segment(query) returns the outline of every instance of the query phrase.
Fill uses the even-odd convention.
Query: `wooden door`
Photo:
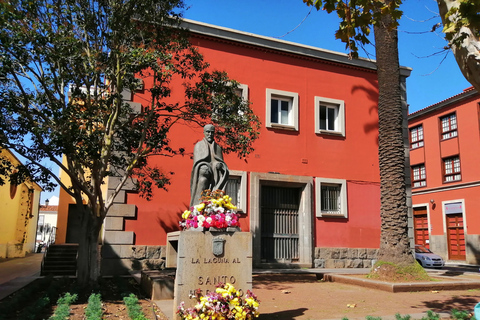
[[[455,214],[446,214],[447,235],[448,239],[449,259],[452,260],[466,260],[465,241],[465,237],[463,219],[463,213],[457,213]]]
[[[414,226],[415,244],[422,245],[429,249],[429,231],[427,211],[427,207],[420,207],[416,208],[413,208],[414,212]]]

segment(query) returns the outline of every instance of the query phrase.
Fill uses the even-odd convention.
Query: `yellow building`
[[[11,184],[6,178],[6,183],[0,187],[0,210],[1,214],[0,233],[0,258],[24,257],[26,253],[35,251],[37,222],[38,218],[41,187],[35,183],[30,181],[26,181],[19,185]],[[2,149],[0,152],[0,159],[6,159],[14,164],[20,163],[16,156],[8,150]]]

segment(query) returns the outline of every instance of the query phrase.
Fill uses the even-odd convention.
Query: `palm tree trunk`
[[[396,29],[389,27],[396,21],[389,15],[383,15],[381,23],[374,26],[379,94],[378,108],[379,118],[379,157],[381,188],[381,235],[379,255],[379,260],[400,264],[409,264],[414,262],[410,246],[408,234],[408,209],[406,201],[405,156],[403,129],[403,119],[400,83],[400,68],[398,54],[398,37]]]

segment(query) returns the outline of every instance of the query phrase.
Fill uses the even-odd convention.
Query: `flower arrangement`
[[[220,190],[213,191],[205,190],[202,194],[201,203],[192,207],[188,210],[184,211],[182,215],[182,221],[178,224],[185,229],[201,227],[208,228],[212,227],[216,228],[239,227],[239,219],[240,215],[236,213],[236,207],[231,202],[232,198]]]
[[[243,298],[243,292],[235,290],[234,285],[228,284],[219,284],[215,291],[207,293],[207,295],[203,296],[200,289],[196,290],[195,294],[190,298],[196,298],[197,302],[195,306],[191,308],[185,309],[185,305],[182,301],[177,312],[182,320],[205,319],[211,319],[224,320],[233,319],[237,320],[252,319],[259,316],[258,308],[259,306],[259,302],[256,296],[249,289]]]

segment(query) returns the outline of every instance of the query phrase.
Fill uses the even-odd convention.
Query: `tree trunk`
[[[98,240],[102,222],[101,218],[96,217],[92,212],[90,208],[82,204],[82,221],[79,248],[77,262],[77,281],[81,287],[92,287],[96,285],[100,276],[100,261]]]
[[[460,36],[462,34],[467,36],[459,45],[452,44],[452,50],[456,60],[464,77],[474,86],[476,90],[480,92],[480,43],[479,39],[471,29],[465,26],[464,25],[454,37]],[[445,16],[452,7],[458,7],[461,1],[441,0],[437,0],[439,11],[443,25],[447,24]],[[453,39],[449,39],[451,45]],[[448,34],[446,38],[449,38]],[[454,17],[449,18],[453,19]]]
[[[403,122],[402,103],[400,85],[400,70],[398,54],[398,37],[396,29],[390,27],[394,21],[390,15],[383,15],[381,23],[375,24],[374,27],[379,94],[378,108],[379,118],[379,158],[381,189],[381,234],[379,256],[379,260],[390,262],[401,265],[413,263],[414,261],[408,237],[408,208],[406,202],[405,155],[403,133]]]

